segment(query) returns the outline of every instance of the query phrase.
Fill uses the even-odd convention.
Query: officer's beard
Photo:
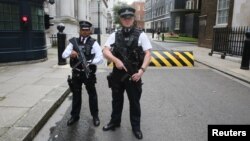
[[[130,35],[131,32],[132,34],[134,27],[123,27],[122,30],[123,35],[126,37]]]

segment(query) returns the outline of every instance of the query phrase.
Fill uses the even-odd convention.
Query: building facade
[[[29,61],[32,60],[47,60],[47,49],[51,47],[50,38],[52,35],[56,35],[58,33],[57,26],[58,24],[63,23],[65,27],[64,33],[66,33],[68,39],[74,36],[79,36],[79,29],[78,22],[81,20],[85,20],[89,21],[93,24],[93,28],[97,29],[100,24],[100,34],[106,33],[106,29],[112,27],[112,21],[111,10],[107,7],[113,4],[115,0],[72,0],[74,1],[66,0],[0,0],[0,44],[1,42],[0,51],[0,63],[5,62]],[[54,19],[48,21],[54,22],[54,26],[47,26],[50,27],[45,29],[46,25],[45,23],[46,15],[48,15]]]
[[[153,31],[158,32],[156,31],[165,32],[174,32],[180,34],[185,34],[188,36],[197,37],[198,35],[198,21],[199,23],[198,17],[200,13],[201,4],[201,0],[146,0],[145,7],[145,27],[147,32]]]
[[[0,63],[36,60],[47,60],[47,49],[45,37],[44,26],[44,13],[43,6],[44,0],[1,0],[0,3],[0,59]]]
[[[100,23],[100,33],[106,33],[106,29],[109,25],[110,27],[111,17],[110,12],[108,9],[108,3],[112,0],[76,0],[72,1],[66,0],[55,0],[55,4],[52,5],[48,4],[48,2],[44,4],[45,10],[46,13],[54,17],[53,21],[55,25],[50,28],[50,29],[46,31],[47,39],[58,32],[57,27],[58,24],[62,23],[66,26],[64,31],[67,35],[67,39],[71,38],[73,36],[78,36],[79,33],[78,24],[79,21],[84,20],[90,21],[93,25],[94,33],[98,30],[98,17],[99,15]]]
[[[202,0],[201,16],[199,18],[199,35],[198,42],[199,46],[210,48],[212,48],[214,33],[212,32],[216,29],[220,29],[230,27],[237,27],[250,26],[250,20],[248,14],[249,16],[250,10],[250,1],[246,0]]]
[[[194,37],[198,37],[198,30],[199,32],[198,24],[199,20],[198,18],[200,14],[201,3],[200,0],[175,0],[173,4],[173,8],[171,11],[171,28],[170,26],[171,31],[176,33],[183,34],[186,36]]]
[[[232,21],[232,26],[250,26],[250,19],[248,13],[250,13],[250,1],[248,0],[238,0],[236,1],[234,0],[233,16]]]
[[[173,8],[173,6],[174,0],[146,0],[145,3],[145,28],[146,32],[150,32],[160,30],[163,32],[167,32],[170,31],[171,23],[171,17],[170,12]]]
[[[136,9],[135,15],[137,24],[137,27],[141,29],[144,29],[144,4],[146,3],[139,1],[135,2],[134,2],[130,5]]]

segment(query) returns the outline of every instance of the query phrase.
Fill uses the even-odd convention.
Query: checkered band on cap
[[[88,28],[92,27],[92,24],[90,22],[86,21],[80,21],[79,24],[80,28]]]

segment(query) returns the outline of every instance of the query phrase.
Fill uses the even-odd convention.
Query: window
[[[178,15],[175,19],[175,30],[179,30],[180,28],[180,17]]]
[[[44,13],[42,8],[33,6],[32,8],[31,6],[32,20],[32,30],[44,30]]]
[[[218,0],[217,7],[217,15],[216,24],[219,25],[226,25],[228,22],[229,8],[230,0]]]
[[[169,13],[169,9],[170,11],[169,5],[166,5],[166,13]]]
[[[167,28],[168,27],[168,23],[166,21],[165,23],[165,27]]]
[[[169,11],[172,11],[174,9],[173,4],[171,1],[170,3],[169,7],[170,5]]]
[[[0,30],[20,30],[20,24],[19,9],[18,5],[10,4],[0,3]]]
[[[186,1],[186,9],[194,9],[194,1],[193,0],[190,0]]]

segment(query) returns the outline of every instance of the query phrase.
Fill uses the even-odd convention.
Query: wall
[[[216,22],[216,18],[217,4],[217,0],[202,0],[201,12],[201,16],[199,18],[199,27],[198,44],[200,46],[210,48],[212,47],[213,29],[214,26]]]
[[[199,14],[192,13],[190,14],[186,14],[185,17],[185,32],[188,36],[197,38],[198,34],[199,27],[198,24],[198,18]]]
[[[233,17],[232,26],[250,26],[250,20],[249,16],[250,10],[250,1],[248,0],[235,0],[234,6]]]
[[[136,9],[136,11],[135,16],[136,14],[137,27],[141,28],[142,29],[146,28],[143,26],[145,26],[144,23],[144,4],[146,3],[142,2],[134,2],[130,5]],[[141,8],[138,8],[139,7]]]

